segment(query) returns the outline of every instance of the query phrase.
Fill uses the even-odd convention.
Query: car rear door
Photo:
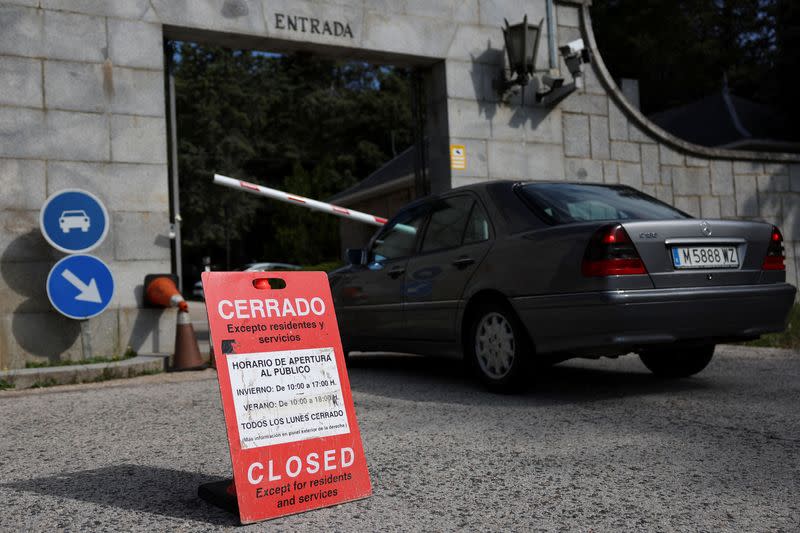
[[[370,340],[377,342],[405,337],[403,314],[403,289],[406,277],[406,267],[410,256],[416,248],[420,231],[425,220],[427,206],[421,205],[399,214],[382,228],[373,240],[368,251],[367,265],[352,265],[349,272],[344,273],[334,289],[337,303],[337,314],[343,334],[348,338]]]
[[[437,200],[431,207],[431,211],[418,252],[408,262],[405,286],[405,318],[406,328],[415,340],[432,341],[451,341],[455,339],[455,320],[459,304],[465,287],[491,246],[492,230],[485,210],[478,200],[470,194],[461,194]]]

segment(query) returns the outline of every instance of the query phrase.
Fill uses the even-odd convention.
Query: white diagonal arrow
[[[93,277],[88,284],[86,284],[68,269],[66,269],[62,272],[62,276],[70,283],[77,288],[81,292],[74,297],[77,300],[101,304],[102,300],[97,287],[96,281]]]

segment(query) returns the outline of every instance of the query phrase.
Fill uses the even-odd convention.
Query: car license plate
[[[674,268],[681,269],[722,268],[739,268],[739,260],[736,247],[730,246],[707,246],[705,247],[672,247],[672,254]]]

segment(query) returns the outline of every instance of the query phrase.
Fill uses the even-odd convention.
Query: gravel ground
[[[514,397],[489,394],[462,375],[457,362],[395,355],[356,355],[350,377],[375,493],[369,499],[250,526],[246,530],[470,530],[526,531],[537,530],[798,531],[800,524],[800,355],[793,352],[724,346],[704,374],[682,381],[655,380],[633,356],[612,360],[567,362],[541,375],[538,386]],[[212,370],[198,373],[170,374],[94,385],[0,393],[0,530],[145,530],[195,531],[237,528],[237,519],[196,498],[197,485],[226,478],[230,469],[217,384]]]

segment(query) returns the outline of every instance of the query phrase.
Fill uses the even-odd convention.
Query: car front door
[[[386,349],[391,349],[391,340],[405,337],[403,314],[403,289],[406,277],[406,269],[409,257],[416,248],[420,231],[426,216],[426,205],[421,205],[400,213],[383,227],[373,240],[367,252],[367,262],[363,265],[353,265],[336,285],[337,314],[343,334],[350,341],[352,346],[373,349],[382,349],[381,343],[386,342]]]
[[[406,328],[416,340],[431,341],[455,341],[455,320],[460,300],[466,285],[491,246],[491,227],[485,211],[479,202],[472,195],[464,194],[438,200],[432,205],[430,215],[418,253],[409,260],[407,267],[405,297],[405,318]]]

